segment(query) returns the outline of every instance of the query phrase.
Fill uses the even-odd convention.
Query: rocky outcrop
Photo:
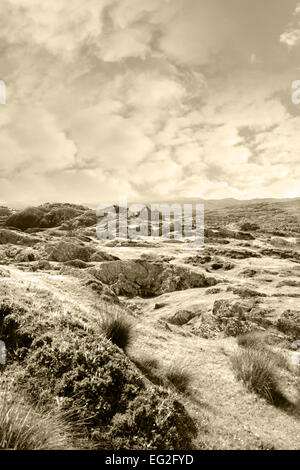
[[[260,308],[255,300],[247,300],[219,299],[214,302],[212,313],[214,317],[215,317],[224,333],[229,336],[236,336],[253,330],[260,329],[270,323],[266,320],[264,323],[264,312]]]
[[[5,229],[0,229],[0,244],[8,244],[19,245],[32,246],[42,241],[41,240],[41,239],[19,232],[11,230]]]
[[[217,229],[205,229],[204,234],[206,239],[207,238],[217,238],[215,239],[222,238],[226,238],[240,240],[254,240],[255,238],[252,234],[247,232],[241,231],[237,231],[226,228],[219,228]]]
[[[166,321],[171,324],[179,326],[185,325],[187,323],[192,319],[201,315],[201,311],[196,311],[192,309],[181,309],[170,315],[163,318]]]
[[[249,287],[243,286],[236,286],[232,285],[234,286],[228,286],[227,291],[230,291],[244,298],[251,297],[266,297],[268,296],[264,293],[256,290]]]
[[[21,230],[26,230],[34,228],[48,228],[57,227],[69,220],[84,215],[85,212],[88,212],[88,209],[83,207],[70,204],[45,204],[38,207],[29,207],[25,209],[8,216],[5,222],[5,226],[17,228]]]
[[[277,325],[278,329],[294,338],[296,340],[300,338],[300,312],[298,311],[288,309],[288,310],[284,311],[278,320]]]
[[[17,228],[21,230],[25,230],[29,228],[37,227],[39,226],[44,214],[41,210],[35,207],[29,207],[12,215],[8,217],[4,225],[8,227],[13,227]]]
[[[253,257],[253,258],[257,258],[261,257],[260,253],[257,252],[253,250],[249,250],[244,248],[213,248],[215,249],[211,249],[211,251],[220,256],[224,256],[233,259],[245,259]]]
[[[32,249],[33,248],[27,248],[23,250],[22,250],[16,255],[15,260],[17,262],[29,262],[36,261],[36,260],[38,257],[38,253],[37,251]]]
[[[234,264],[217,256],[212,256],[207,253],[203,254],[185,258],[184,261],[186,264],[190,264],[194,266],[205,265],[209,268],[215,270],[219,270],[223,269],[226,270],[230,270],[234,268]]]
[[[88,262],[95,251],[93,248],[88,247],[69,241],[62,241],[50,248],[49,260],[54,261],[60,262],[64,262],[74,260],[79,260],[83,261]]]
[[[240,226],[240,230],[243,232],[248,232],[255,231],[259,230],[259,226],[255,223],[251,222],[242,222]]]
[[[199,287],[206,287],[214,285],[218,282],[215,278],[183,266],[178,266],[168,263],[154,262],[139,259],[137,260],[132,260],[108,262],[101,263],[99,267],[87,270],[96,278],[105,284],[109,285],[117,295],[149,297],[160,295],[164,293],[173,291]]]
[[[300,282],[299,280],[291,279],[285,279],[281,281],[277,284],[277,287],[285,287],[283,286],[292,287],[300,287]]]
[[[75,217],[78,216],[79,212],[78,210],[72,207],[64,206],[62,207],[55,207],[53,208],[43,216],[40,222],[40,227],[44,228],[48,228],[57,227],[59,226],[66,221]]]
[[[96,212],[93,210],[88,210],[82,214],[78,215],[74,218],[73,219],[63,223],[61,227],[62,229],[66,230],[70,230],[77,229],[81,227],[89,227],[93,226],[97,224],[97,219]]]
[[[274,257],[284,259],[293,259],[299,261],[300,261],[300,252],[294,251],[296,250],[292,250],[269,248],[264,248],[260,250],[261,255],[270,257]]]
[[[91,255],[90,260],[92,262],[97,262],[110,261],[114,261],[119,259],[117,256],[111,255],[108,253],[104,251],[97,250]]]

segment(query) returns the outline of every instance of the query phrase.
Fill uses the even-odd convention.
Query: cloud
[[[14,175],[22,172],[30,174],[42,174],[51,171],[62,171],[75,163],[76,147],[73,141],[68,139],[66,135],[61,129],[57,127],[54,117],[41,108],[37,108],[13,106],[1,124],[0,143],[1,152],[0,171],[2,175],[14,177]]]
[[[299,176],[297,164],[299,125],[298,119],[282,98],[289,97],[291,72],[294,68],[293,58],[279,42],[278,38],[289,18],[293,1],[266,0],[263,5],[257,0],[248,1],[230,0],[226,2],[211,0],[90,0],[84,4],[80,1],[54,0],[42,3],[36,0],[2,0],[0,5],[1,77],[7,83],[7,105],[0,108],[0,195],[4,201],[23,204],[55,199],[97,204],[102,201],[116,200],[121,195],[136,199],[198,195],[202,197],[250,197],[289,194],[296,189]],[[294,16],[296,32],[300,6]]]
[[[293,18],[291,22],[289,24],[286,31],[281,34],[280,37],[280,42],[286,44],[290,49],[299,45],[300,43],[300,3],[297,3],[293,14]]]

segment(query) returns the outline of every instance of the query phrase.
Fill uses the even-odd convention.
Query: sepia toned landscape
[[[98,465],[124,465],[134,468],[156,464],[204,466],[203,458],[216,459],[242,455],[244,465],[246,453],[209,451],[254,450],[277,460],[276,450],[300,450],[300,0],[84,0],[0,0],[0,450],[12,460],[23,451],[74,451],[77,466],[80,454],[86,466],[95,454]],[[60,460],[61,452],[21,453],[21,458],[42,456],[42,465],[53,454]]]
[[[1,366],[0,448],[28,449],[299,449],[300,435],[300,236],[299,199],[247,201],[222,200],[205,202],[205,244],[196,251],[188,247],[189,239],[146,238],[99,240],[95,232],[99,221],[94,210],[84,206],[68,204],[45,204],[20,211],[1,206],[0,251],[0,338],[6,345],[6,364]]]

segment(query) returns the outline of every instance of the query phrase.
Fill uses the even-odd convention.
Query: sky
[[[0,79],[5,82],[7,91],[6,104],[0,106],[0,205],[20,206],[47,202],[68,202],[95,205],[105,202],[114,202],[121,197],[142,201],[174,199],[182,197],[250,199],[260,197],[300,197],[300,106],[292,103],[292,82],[300,79],[300,3],[296,0],[78,0],[0,0]]]

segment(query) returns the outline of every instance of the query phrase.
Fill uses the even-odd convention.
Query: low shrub
[[[171,394],[154,386],[146,388],[143,377],[139,376],[128,359],[108,341],[101,341],[90,334],[84,338],[69,337],[54,339],[49,344],[49,339],[26,359],[26,365],[18,382],[30,392],[31,396],[45,405],[53,402],[53,396],[59,397],[64,408],[78,411],[75,419],[85,424],[86,430],[86,437],[91,439],[99,449],[115,448],[140,449],[180,449],[191,445],[192,438],[195,434],[193,423],[183,408]],[[189,423],[188,427],[184,427],[182,423]]]
[[[101,449],[181,449],[190,448],[196,429],[191,418],[172,392],[146,382],[145,378],[119,347],[115,345],[110,334],[104,335],[97,319],[92,315],[88,317],[78,308],[71,312],[60,306],[59,302],[47,296],[39,297],[38,312],[34,307],[35,297],[22,298],[22,309],[13,303],[4,321],[9,317],[16,326],[15,330],[19,339],[25,333],[30,335],[31,342],[23,346],[23,354],[15,354],[13,341],[6,343],[7,335],[11,332],[6,330],[3,339],[7,345],[10,363],[14,370],[14,379],[17,389],[22,391],[28,403],[48,413],[59,403],[61,410],[72,415],[72,424],[80,423],[82,438],[94,448]],[[101,314],[114,315],[116,310],[104,304]],[[127,346],[130,330],[125,327],[125,339],[117,345]],[[121,318],[121,331],[124,327],[124,318]],[[110,331],[116,331],[114,326]]]

